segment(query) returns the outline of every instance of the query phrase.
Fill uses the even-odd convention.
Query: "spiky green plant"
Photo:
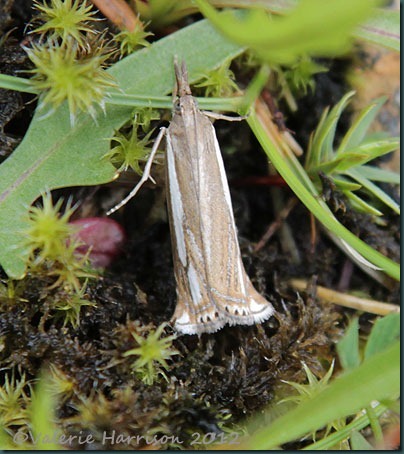
[[[47,383],[47,389],[50,394],[56,398],[60,399],[62,401],[70,397],[74,392],[75,384],[74,380],[67,375],[67,374],[54,364],[49,364],[49,377]]]
[[[33,29],[31,33],[38,33],[54,40],[61,38],[64,43],[71,38],[81,46],[85,46],[85,34],[94,34],[95,30],[89,24],[97,19],[93,16],[97,13],[92,9],[92,5],[80,0],[50,0],[50,3],[44,1],[34,0],[33,6],[38,12],[34,20],[36,22],[41,22],[41,25]]]
[[[230,69],[231,60],[226,61],[216,69],[206,74],[201,74],[201,81],[194,85],[199,88],[204,88],[206,97],[224,97],[234,95],[234,93],[240,93],[240,90],[235,82],[235,78],[234,74]]]
[[[51,39],[43,43],[33,44],[30,48],[24,47],[35,68],[29,71],[34,75],[31,79],[32,88],[40,93],[39,109],[48,108],[50,113],[66,101],[69,107],[71,124],[74,124],[77,114],[82,111],[87,112],[95,119],[97,114],[97,107],[103,110],[105,103],[104,97],[107,88],[115,85],[112,78],[104,69],[106,59],[111,55],[101,41],[98,45],[94,44],[89,48],[82,49],[73,39],[68,39],[61,44]]]
[[[152,330],[145,336],[133,331],[131,333],[137,345],[135,348],[127,351],[123,354],[124,357],[133,356],[139,357],[133,362],[132,367],[136,374],[145,384],[150,385],[154,382],[158,375],[162,375],[166,380],[167,378],[162,369],[167,370],[169,366],[167,362],[172,356],[180,354],[177,350],[172,347],[172,343],[176,336],[172,335],[161,338],[163,332],[167,325],[166,323],[162,323],[155,331]]]
[[[324,72],[328,71],[326,67],[317,63],[311,58],[307,56],[303,56],[288,67],[283,70],[283,75],[286,82],[292,91],[302,96],[306,94],[310,88],[310,90],[314,91],[315,83],[313,76],[318,73]]]
[[[144,133],[147,133],[150,129],[152,120],[160,120],[160,113],[156,110],[150,107],[145,107],[143,108],[136,108],[133,113],[134,117],[133,125],[138,124]]]
[[[140,162],[146,162],[151,150],[148,146],[151,142],[150,137],[154,130],[148,132],[141,140],[138,135],[138,129],[139,125],[135,118],[131,131],[127,134],[118,131],[111,141],[116,143],[105,156],[111,163],[117,167],[119,171],[125,171],[131,168],[138,174],[142,175],[143,172],[140,166]]]
[[[137,21],[133,30],[122,30],[121,32],[114,36],[115,41],[117,41],[120,45],[120,52],[122,56],[127,55],[133,52],[140,47],[144,46],[146,47],[150,45],[146,38],[153,35],[153,33],[145,31],[143,22]]]
[[[63,292],[63,296],[59,296],[56,302],[54,302],[53,307],[57,312],[56,314],[56,318],[62,318],[63,322],[63,326],[71,325],[73,328],[77,328],[80,323],[80,313],[82,308],[86,306],[91,306],[93,307],[97,305],[85,298],[86,288],[85,283],[78,293],[73,292],[67,293]]]
[[[30,382],[26,380],[25,375],[22,375],[20,379],[16,379],[13,372],[12,374],[6,374],[5,377],[4,384],[0,388],[0,427],[23,426],[27,424],[29,420],[29,417],[27,409],[30,399],[29,395],[32,391]]]
[[[31,206],[29,210],[28,226],[24,232],[25,242],[25,247],[29,250],[31,259],[33,265],[38,265],[47,260],[53,261],[58,260],[65,254],[67,241],[72,234],[73,228],[69,224],[69,220],[75,209],[69,201],[63,214],[60,214],[60,209],[63,203],[63,199],[59,199],[54,205],[50,193],[46,193],[42,195],[42,206]]]
[[[32,273],[42,275],[53,276],[57,279],[50,288],[61,287],[67,292],[78,295],[77,299],[81,302],[83,286],[81,280],[85,278],[95,277],[94,273],[89,270],[88,263],[88,252],[85,256],[78,254],[77,250],[81,244],[75,237],[76,229],[69,223],[69,219],[74,210],[69,201],[63,214],[59,214],[63,200],[59,199],[54,205],[50,193],[42,195],[42,206],[31,206],[27,223],[27,228],[23,231],[25,247],[29,252],[29,267]],[[84,304],[78,304],[73,307],[80,306]]]

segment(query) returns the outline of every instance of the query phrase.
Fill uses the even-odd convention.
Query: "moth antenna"
[[[192,94],[191,91],[188,80],[188,73],[186,65],[183,60],[180,66],[176,57],[175,56],[174,63],[175,74],[177,85],[177,94],[179,97]]]

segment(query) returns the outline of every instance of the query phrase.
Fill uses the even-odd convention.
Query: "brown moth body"
[[[184,63],[181,68],[175,64],[178,93],[179,98],[176,103],[172,120],[166,133],[167,149],[166,162],[168,205],[177,293],[177,304],[173,318],[175,329],[184,334],[198,334],[217,331],[227,324],[251,325],[268,319],[274,312],[272,305],[256,291],[245,271],[242,261],[237,236],[229,190],[219,146],[212,123],[198,108],[189,88],[186,68]]]

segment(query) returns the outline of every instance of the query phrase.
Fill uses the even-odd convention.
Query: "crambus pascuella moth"
[[[186,68],[184,64],[180,67],[175,63],[178,99],[175,103],[173,117],[166,134],[167,149],[166,156],[167,195],[173,253],[174,267],[177,289],[177,303],[173,319],[175,328],[180,332],[186,334],[198,334],[217,331],[227,324],[233,325],[240,324],[249,325],[262,322],[273,314],[274,310],[271,304],[256,291],[246,273],[242,261],[237,236],[229,190],[220,149],[212,123],[198,108],[189,86]]]
[[[175,70],[178,97],[174,105],[173,117],[169,127],[160,131],[140,182],[128,196],[106,214],[111,214],[127,202],[148,178],[153,157],[163,136],[166,135],[166,175],[167,201],[171,235],[174,268],[177,290],[177,303],[172,321],[176,330],[183,334],[198,334],[216,332],[225,325],[251,325],[268,319],[274,312],[273,306],[255,290],[243,266],[238,242],[229,189],[222,158],[214,127],[208,117],[200,111],[189,87],[187,71],[184,63],[180,66],[175,62]]]

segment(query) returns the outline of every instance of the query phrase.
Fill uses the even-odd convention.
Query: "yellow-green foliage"
[[[240,91],[237,85],[234,80],[235,78],[234,74],[229,68],[231,61],[229,60],[224,62],[220,67],[212,71],[207,74],[202,75],[202,80],[197,84],[194,85],[197,87],[201,87],[205,89],[205,96],[210,97],[223,97],[230,96]]]
[[[108,159],[121,171],[125,171],[131,168],[138,174],[141,175],[143,171],[140,167],[139,162],[142,161],[146,161],[151,149],[147,146],[150,142],[150,136],[153,131],[151,131],[140,140],[138,136],[138,125],[135,120],[132,130],[127,135],[119,132],[112,138],[112,142],[117,142],[105,156]]]
[[[43,44],[33,44],[31,48],[25,49],[35,68],[30,71],[33,75],[31,82],[34,89],[41,93],[40,102],[40,109],[50,105],[54,110],[66,100],[68,104],[73,125],[76,115],[81,111],[87,112],[95,119],[97,111],[96,106],[104,110],[104,98],[106,89],[115,85],[111,76],[103,69],[105,61],[110,56],[100,41],[99,46],[94,45],[92,50],[81,49],[77,42],[70,39],[60,44],[53,40],[49,40]]]
[[[127,30],[123,30],[113,38],[120,44],[120,51],[121,55],[126,55],[131,53],[135,50],[140,47],[149,45],[145,38],[149,36],[153,35],[153,33],[144,31],[144,26],[142,22],[139,21],[135,24],[135,28],[131,31]]]
[[[32,31],[34,33],[46,34],[53,39],[61,38],[63,42],[71,38],[81,45],[85,44],[84,36],[88,33],[96,33],[89,24],[97,19],[93,17],[96,12],[91,10],[92,6],[81,0],[50,0],[50,3],[35,0],[33,6],[39,12],[35,18],[35,22],[41,21],[43,23]]]
[[[146,384],[151,385],[155,380],[159,374],[166,378],[162,369],[168,370],[167,360],[172,356],[180,354],[177,350],[172,347],[172,342],[176,337],[174,334],[166,337],[160,338],[167,324],[163,323],[155,331],[149,330],[147,336],[145,330],[139,328],[139,332],[132,331],[131,333],[137,345],[136,347],[125,352],[122,356],[127,357],[133,355],[139,357],[133,362],[132,367],[138,377]]]

